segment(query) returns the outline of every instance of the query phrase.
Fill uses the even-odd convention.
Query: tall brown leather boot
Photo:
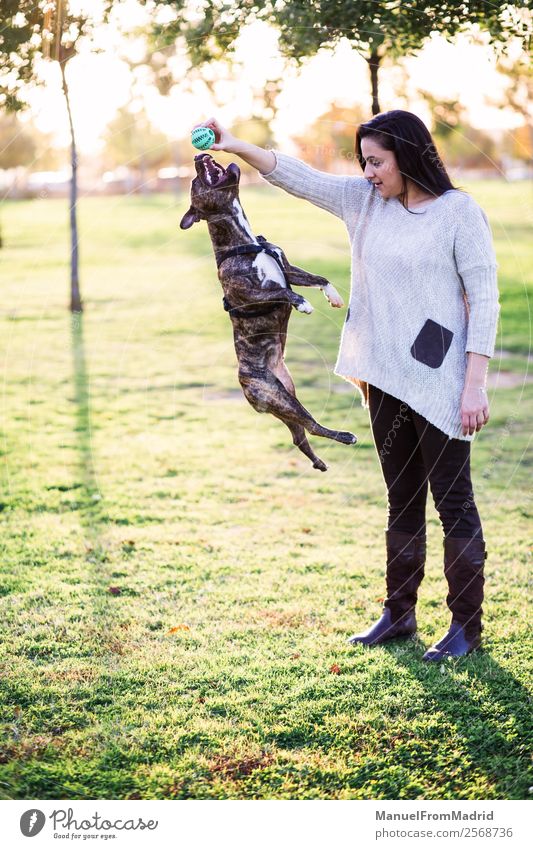
[[[395,638],[409,636],[415,633],[417,628],[415,612],[418,588],[423,578],[426,555],[426,535],[418,536],[388,529],[385,534],[386,538],[387,560],[386,580],[387,594],[381,618],[368,630],[350,637],[347,642],[353,645],[360,643],[366,645],[376,645]]]
[[[487,557],[485,542],[482,538],[462,538],[446,537],[444,541],[444,569],[449,589],[447,603],[452,613],[452,621],[448,633],[424,654],[423,659],[427,661],[440,661],[448,657],[459,657],[464,656],[479,648],[481,643],[483,590],[484,586],[484,564]]]

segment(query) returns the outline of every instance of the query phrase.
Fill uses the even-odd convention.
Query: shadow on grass
[[[480,650],[469,657],[438,663],[424,663],[419,655],[422,644],[417,640],[402,648],[391,644],[383,647],[423,688],[427,708],[443,716],[443,742],[451,738],[450,731],[460,740],[470,759],[473,768],[483,773],[501,799],[528,799],[528,788],[530,784],[528,743],[531,739],[531,697],[527,690],[513,674],[496,662],[488,650]],[[412,653],[416,646],[416,658]]]
[[[86,604],[93,604],[89,615],[102,637],[101,649],[94,662],[100,666],[101,676],[108,676],[109,692],[112,699],[113,675],[119,665],[119,660],[112,651],[105,651],[108,636],[116,626],[117,611],[109,583],[109,574],[105,564],[109,561],[108,546],[105,534],[109,521],[98,482],[94,448],[92,441],[90,385],[86,362],[83,329],[83,313],[74,313],[71,318],[74,396],[76,407],[75,426],[81,488],[79,516],[85,535],[85,559],[88,567],[87,582],[93,585],[92,591],[86,598]],[[71,797],[74,791],[77,798],[94,798],[87,795],[84,787],[71,783],[65,797]],[[109,730],[118,725],[120,721],[111,715],[99,720]]]
[[[95,558],[102,561],[107,558],[103,536],[103,530],[108,520],[102,502],[98,484],[92,442],[89,382],[86,363],[83,330],[83,313],[74,313],[71,317],[71,330],[73,365],[74,400],[76,407],[75,418],[76,444],[78,453],[81,487],[80,498],[82,505],[79,512],[81,523],[87,535],[89,546],[87,559],[94,562]]]

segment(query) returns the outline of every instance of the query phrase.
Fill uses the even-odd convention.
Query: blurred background
[[[392,14],[406,4],[378,4],[380,15],[369,26],[363,3],[254,3],[198,0],[189,3],[94,0],[86,2],[6,3],[4,7],[3,33],[13,32],[15,52],[8,51],[5,34],[0,79],[0,189],[4,197],[23,198],[68,195],[71,172],[71,138],[60,68],[66,69],[78,159],[78,181],[80,194],[120,194],[188,191],[194,151],[190,143],[190,128],[213,115],[243,138],[260,145],[278,147],[325,171],[361,173],[352,153],[356,126],[376,112],[397,108],[415,111],[429,127],[453,179],[527,180],[533,175],[532,74],[526,32],[532,28],[528,9],[522,5],[490,4],[497,14],[485,20],[481,12],[472,20],[445,14],[447,5],[428,8],[434,17],[416,29],[419,19],[415,11],[404,19]],[[58,14],[61,18],[63,57],[57,54],[56,34]],[[244,165],[243,181],[261,182],[256,173]],[[348,7],[348,21],[340,8]]]

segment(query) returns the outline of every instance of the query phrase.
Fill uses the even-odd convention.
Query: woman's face
[[[364,137],[361,142],[361,151],[366,163],[363,176],[376,186],[375,190],[384,198],[397,197],[401,192],[403,187],[401,174],[399,170],[394,152],[385,150],[379,145],[376,139],[369,137]]]

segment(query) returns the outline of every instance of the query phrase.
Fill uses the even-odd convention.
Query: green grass
[[[322,475],[291,444],[289,431],[273,417],[259,415],[246,403],[238,386],[232,336],[204,223],[184,233],[177,226],[189,200],[168,197],[85,199],[80,203],[83,320],[73,321],[68,312],[68,241],[66,200],[5,203],[1,329],[3,374],[1,452],[3,456],[1,610],[2,637],[0,794],[3,798],[402,799],[517,799],[527,797],[529,720],[527,623],[528,533],[531,516],[531,455],[526,453],[533,405],[530,386],[490,390],[491,422],[474,441],[472,460],[474,487],[488,545],[484,652],[437,668],[420,663],[424,648],[448,627],[440,521],[428,502],[429,557],[419,610],[420,639],[369,650],[348,648],[345,638],[379,616],[383,586],[386,494],[366,412],[348,385],[331,374],[345,312],[331,310],[320,292],[312,292],[313,316],[293,314],[286,356],[302,401],[323,424],[359,434],[354,449],[313,438],[312,443],[331,468]],[[499,260],[502,310],[498,347],[512,355],[491,361],[491,369],[527,373],[532,255],[525,184],[482,183],[468,187],[490,216]],[[346,296],[349,288],[349,249],[343,223],[306,203],[265,187],[241,192],[254,230],[281,244],[293,262],[328,276]]]

